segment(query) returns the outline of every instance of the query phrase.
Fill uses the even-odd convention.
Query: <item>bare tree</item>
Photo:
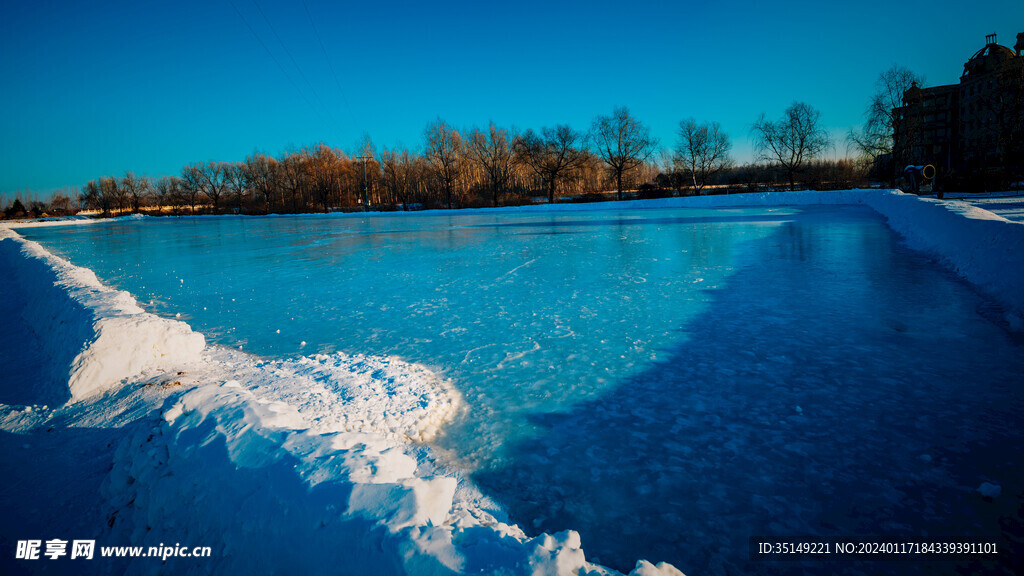
[[[255,153],[246,158],[244,165],[247,179],[255,192],[262,197],[264,204],[264,212],[269,213],[274,203],[275,193],[278,189],[279,173],[277,169],[277,159],[261,153]]]
[[[307,151],[305,164],[311,195],[315,203],[319,205],[325,213],[329,211],[331,202],[338,194],[339,185],[338,172],[338,167],[341,161],[341,153],[322,143],[316,146],[312,151]]]
[[[722,131],[720,125],[716,122],[699,124],[691,118],[680,122],[678,142],[675,151],[680,163],[690,175],[695,190],[699,195],[708,181],[731,165],[729,154],[731,144],[728,134]]]
[[[142,202],[146,199],[150,192],[151,188],[151,183],[149,177],[139,177],[129,170],[121,180],[121,186],[130,201],[131,206],[133,213],[138,213]]]
[[[205,179],[201,163],[184,167],[179,181],[181,198],[190,206],[191,213],[195,214],[197,205],[204,190]]]
[[[458,180],[463,170],[463,144],[461,136],[457,131],[450,127],[442,119],[438,119],[427,126],[425,131],[426,145],[424,155],[432,166],[436,177],[441,185],[447,207],[452,208]]]
[[[618,199],[622,200],[623,174],[642,165],[652,155],[657,141],[651,136],[648,128],[631,116],[627,108],[623,106],[614,109],[611,116],[598,116],[592,123],[591,137],[599,155],[607,165],[616,182]]]
[[[467,150],[468,156],[480,165],[487,177],[492,196],[492,206],[498,207],[500,196],[506,192],[514,169],[513,145],[514,137],[510,137],[508,130],[496,127],[492,121],[487,134],[476,128],[470,134]]]
[[[79,202],[87,209],[95,210],[96,209],[102,210],[103,215],[107,213],[109,209],[105,199],[101,196],[99,182],[96,180],[92,180],[82,187],[81,193],[79,196]]]
[[[383,180],[384,186],[395,200],[402,205],[403,212],[408,210],[408,203],[415,188],[417,177],[416,159],[405,149],[400,152],[392,150],[386,150],[381,153],[381,162],[383,173]]]
[[[762,160],[779,164],[786,171],[791,190],[795,190],[795,176],[807,162],[818,156],[830,146],[830,140],[824,129],[819,126],[820,113],[808,104],[795,101],[784,113],[783,118],[777,121],[768,121],[764,114],[755,122],[751,130],[758,151]]]
[[[99,179],[99,192],[101,197],[104,214],[108,213],[116,204],[119,212],[123,210],[126,202],[126,195],[121,187],[117,178],[111,177],[104,177]]]
[[[156,181],[154,185],[154,192],[153,196],[157,206],[158,212],[165,206],[173,206],[176,201],[180,198],[181,183],[179,179],[173,176],[165,176]]]
[[[49,202],[49,210],[54,213],[67,213],[71,211],[71,199],[68,193],[65,193],[64,189],[55,193],[51,198]]]
[[[891,154],[892,169],[887,170],[895,181],[895,168],[906,162],[909,150],[915,143],[915,134],[919,131],[907,124],[914,119],[904,117],[899,111],[904,105],[904,96],[914,86],[923,86],[924,79],[903,66],[893,65],[890,69],[880,74],[875,83],[875,92],[865,113],[865,123],[862,129],[858,131],[850,129],[846,140],[875,166],[884,157]],[[901,149],[895,149],[894,134],[902,134]]]
[[[301,151],[283,154],[277,165],[279,172],[279,182],[284,191],[288,192],[291,199],[291,212],[297,214],[300,210],[300,203],[305,204],[304,195],[308,179],[305,164],[307,160],[306,155]]]
[[[237,213],[241,214],[243,206],[243,199],[250,190],[251,182],[249,178],[249,173],[244,163],[238,162],[234,163],[225,164],[224,169],[224,179],[227,191],[235,200]]]
[[[541,129],[541,136],[530,130],[516,140],[514,149],[518,160],[531,168],[547,184],[549,204],[557,201],[556,193],[558,180],[579,165],[584,153],[578,146],[583,137],[566,125],[560,125],[553,128],[546,127]]]
[[[202,190],[212,203],[213,207],[213,212],[217,213],[221,199],[227,191],[227,183],[226,178],[228,165],[223,162],[211,161],[198,165],[200,171],[202,186]]]
[[[682,193],[682,169],[679,155],[672,150],[664,149],[659,151],[657,162],[658,173],[655,177],[656,182],[660,188],[666,188],[678,190]]]

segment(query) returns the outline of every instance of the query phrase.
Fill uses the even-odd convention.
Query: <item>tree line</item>
[[[420,150],[376,148],[368,138],[354,155],[322,143],[272,156],[258,151],[237,162],[205,161],[184,166],[179,174],[153,178],[129,172],[120,177],[107,176],[88,181],[77,194],[78,206],[106,215],[144,211],[175,214],[222,213],[252,214],[500,206],[565,200],[584,201],[775,189],[785,186],[848,187],[864,175],[859,162],[820,160],[831,144],[820,122],[820,113],[808,104],[795,101],[777,121],[761,116],[751,129],[759,162],[738,166],[731,159],[731,138],[718,123],[689,118],[680,122],[673,147],[656,154],[659,143],[626,107],[616,107],[610,115],[597,115],[586,132],[562,124],[523,131],[494,125],[459,130],[440,118],[426,125]],[[71,201],[62,193],[61,206],[50,206],[55,212]]]

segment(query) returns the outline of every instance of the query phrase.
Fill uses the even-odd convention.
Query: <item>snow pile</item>
[[[205,346],[205,339],[184,323],[165,319],[144,312],[128,292],[113,290],[101,284],[92,271],[75,266],[49,253],[37,243],[25,240],[9,229],[0,228],[0,251],[8,261],[17,262],[16,272],[20,285],[31,300],[22,312],[28,325],[37,327],[36,335],[49,355],[55,359],[47,386],[67,385],[73,402],[105,391],[146,371],[197,358]]]
[[[328,557],[352,567],[352,573],[371,573],[400,561],[399,546],[410,544],[412,528],[428,529],[444,523],[456,488],[454,478],[415,478],[417,462],[394,443],[374,434],[358,433],[318,434],[307,430],[305,418],[285,403],[264,401],[234,381],[200,386],[170,401],[161,420],[150,427],[140,426],[118,448],[112,470],[103,487],[103,495],[113,507],[113,533],[133,542],[184,540],[223,543],[224,550],[207,569],[212,572],[262,572],[261,567],[276,566],[302,573],[322,567],[325,554],[306,554],[294,565],[288,558],[300,549],[292,535],[312,536],[313,542],[302,541],[301,550],[329,550]]]
[[[390,357],[351,356],[340,353],[282,361],[274,361],[258,364],[259,369],[276,375],[273,382],[260,385],[260,396],[282,401],[298,407],[302,413],[312,420],[317,432],[370,431],[389,437],[426,443],[434,439],[444,423],[452,419],[462,405],[460,394],[450,383],[439,378],[427,368]]]
[[[266,402],[234,382],[198,387],[175,400],[151,426],[139,425],[119,447],[112,470],[101,491],[113,507],[110,514],[113,536],[132,542],[185,540],[223,543],[223,553],[193,565],[197,572],[228,573],[261,573],[274,566],[292,573],[312,573],[326,569],[345,574],[450,574],[473,573],[607,575],[615,572],[587,563],[576,531],[528,538],[519,530],[479,511],[453,513],[456,479],[442,476],[416,476],[417,461],[399,445],[373,433],[349,432],[321,434],[304,429],[304,417],[283,403]],[[681,574],[669,565],[639,562],[634,575]],[[129,570],[160,572],[151,562],[140,561]]]
[[[457,479],[443,476],[416,476],[418,463],[401,444],[377,434],[361,432],[316,433],[306,428],[306,418],[287,404],[263,400],[234,381],[200,386],[168,401],[160,420],[138,424],[117,450],[113,467],[101,490],[110,507],[112,539],[133,542],[180,541],[221,543],[224,551],[191,567],[198,572],[227,573],[262,573],[272,566],[291,573],[312,573],[326,569],[344,574],[452,574],[473,572],[535,574],[611,573],[585,562],[578,535],[572,531],[529,539],[518,529],[479,511],[452,515]],[[141,560],[128,571],[159,572],[160,566]]]
[[[402,390],[390,389],[389,382],[410,383],[419,370],[402,377],[400,371],[409,364],[339,355],[272,364],[251,363],[240,353],[224,349],[173,374],[158,377],[140,390],[187,388],[169,396],[160,409],[127,427],[102,488],[110,540],[133,543],[182,541],[218,544],[220,550],[210,558],[174,561],[176,573],[263,573],[270,567],[291,573],[309,573],[327,570],[344,574],[448,574],[485,573],[575,575],[610,575],[618,573],[586,561],[578,533],[571,531],[529,538],[516,526],[506,524],[458,493],[474,490],[450,476],[431,471],[423,450],[398,437],[404,427],[366,421],[360,430],[353,420],[323,421],[327,401],[318,388],[309,396],[291,395],[300,407],[271,398],[284,396],[289,382],[320,383],[331,371],[347,365],[358,367],[354,377],[336,373],[343,381],[324,389],[344,391],[344,398],[367,386],[365,366],[380,366],[376,388],[388,396],[402,396]],[[632,574],[653,576],[681,574],[669,565],[639,562]],[[131,563],[128,572],[158,573],[161,568],[144,558]],[[357,413],[361,404],[379,402],[351,395]],[[226,372],[245,380],[209,381]],[[422,420],[433,422],[442,416],[420,417],[413,429],[422,430]],[[347,411],[347,402],[338,402],[333,409]],[[323,432],[341,424],[350,430]],[[417,403],[414,413],[426,408]]]

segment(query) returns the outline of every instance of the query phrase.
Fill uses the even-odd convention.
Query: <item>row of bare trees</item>
[[[492,124],[460,131],[439,118],[425,128],[421,154],[404,149],[376,149],[368,139],[355,155],[322,144],[291,151],[275,156],[256,152],[240,162],[208,161],[185,166],[179,175],[153,179],[128,172],[122,177],[102,177],[83,185],[79,200],[84,207],[107,214],[139,211],[144,208],[181,213],[213,212],[256,213],[287,213],[377,208],[458,207],[529,203],[542,194],[552,204],[565,195],[597,197],[613,189],[620,200],[625,190],[668,184],[675,189],[691,188],[698,195],[733,167],[730,138],[716,122],[681,121],[674,149],[662,152],[660,163],[652,157],[658,144],[648,128],[622,106],[609,115],[596,117],[586,133],[564,124],[522,132]],[[762,117],[753,127],[764,160],[785,168],[792,188],[803,167],[828,147],[828,140],[818,123],[819,113],[808,105],[795,102],[782,121],[770,122]]]

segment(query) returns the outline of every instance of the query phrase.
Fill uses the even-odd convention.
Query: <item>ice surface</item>
[[[864,533],[865,527],[922,538],[938,524],[983,538],[999,539],[999,514],[1014,514],[1010,498],[982,504],[999,508],[997,514],[980,514],[974,488],[985,478],[1022,478],[1020,461],[1004,454],[1020,441],[1021,344],[1004,330],[1020,310],[1021,281],[1012,268],[1023,252],[996,248],[1020,246],[1021,229],[989,214],[880,191],[714,198],[719,204],[867,204],[883,215],[911,246],[931,251],[997,299],[992,301],[902,244],[873,212],[857,208],[777,207],[713,209],[710,198],[602,206],[592,211],[508,211],[364,217],[210,218],[104,224],[87,231],[24,231],[141,299],[145,309],[185,318],[213,342],[267,355],[262,366],[215,346],[181,386],[203,385],[169,404],[157,439],[183,468],[206,462],[194,454],[198,437],[226,448],[230,466],[244,463],[278,486],[243,476],[239,485],[287,490],[294,477],[269,470],[283,459],[297,458],[300,486],[361,485],[331,495],[347,503],[347,526],[360,519],[378,527],[385,554],[404,550],[405,568],[431,572],[438,566],[469,572],[513,564],[564,570],[582,566],[581,542],[601,562],[626,571],[640,557],[668,561],[695,573],[746,572],[746,537],[753,535]],[[497,510],[474,505],[487,499],[444,480],[444,468],[404,439],[433,439],[435,447],[467,471],[529,532],[561,533],[529,540]],[[146,427],[124,451],[126,467],[145,472],[142,438],[154,433]],[[218,484],[229,474],[212,459],[206,495],[234,503]],[[219,531],[262,521],[233,510],[228,521],[203,520]],[[32,426],[36,417],[11,408],[4,417],[6,430]],[[256,505],[313,510],[298,496]],[[151,256],[142,270],[125,248],[137,247]],[[147,388],[175,390],[173,374]],[[636,570],[671,572],[671,567],[639,563]],[[165,512],[179,524],[189,523],[187,511]],[[126,523],[146,520],[126,508]],[[82,263],[76,248],[99,257]],[[233,546],[255,545],[238,534]],[[436,526],[446,506],[447,527]]]
[[[475,504],[483,501],[453,476],[430,473],[430,454],[409,442],[431,437],[458,405],[457,393],[423,368],[392,359],[332,355],[268,364],[250,355],[218,347],[203,352],[199,335],[199,348],[165,354],[156,362],[111,362],[111,368],[94,372],[104,384],[111,373],[123,376],[122,381],[78,398],[67,393],[62,406],[0,404],[0,458],[6,470],[18,470],[0,498],[6,512],[0,525],[0,545],[11,551],[16,541],[45,533],[50,537],[95,536],[99,545],[151,545],[179,541],[216,548],[215,557],[175,562],[174,573],[228,573],[452,574],[466,571],[532,574],[613,574],[585,560],[576,532],[530,537]],[[10,326],[38,332],[37,338],[3,351],[4,360],[13,360],[12,351],[40,357],[75,334],[84,339],[75,350],[121,335],[124,349],[139,356],[129,339],[146,338],[139,331],[163,332],[169,340],[195,341],[190,330],[165,329],[169,321],[141,311],[128,296],[98,284],[95,277],[5,230],[0,241],[0,262],[10,273],[1,284],[12,313],[22,313],[51,298],[70,311],[56,330],[41,331],[53,318],[32,315]],[[8,402],[39,376],[63,372],[71,389],[81,359],[64,354],[55,367],[37,361],[7,369],[0,383],[0,395]],[[170,568],[149,558],[126,560],[97,560],[101,570],[119,569],[129,573],[161,573]],[[134,321],[105,337],[96,326],[127,315]],[[45,566],[58,573],[80,573],[81,568],[67,559]],[[26,568],[6,553],[0,560],[4,573]]]

